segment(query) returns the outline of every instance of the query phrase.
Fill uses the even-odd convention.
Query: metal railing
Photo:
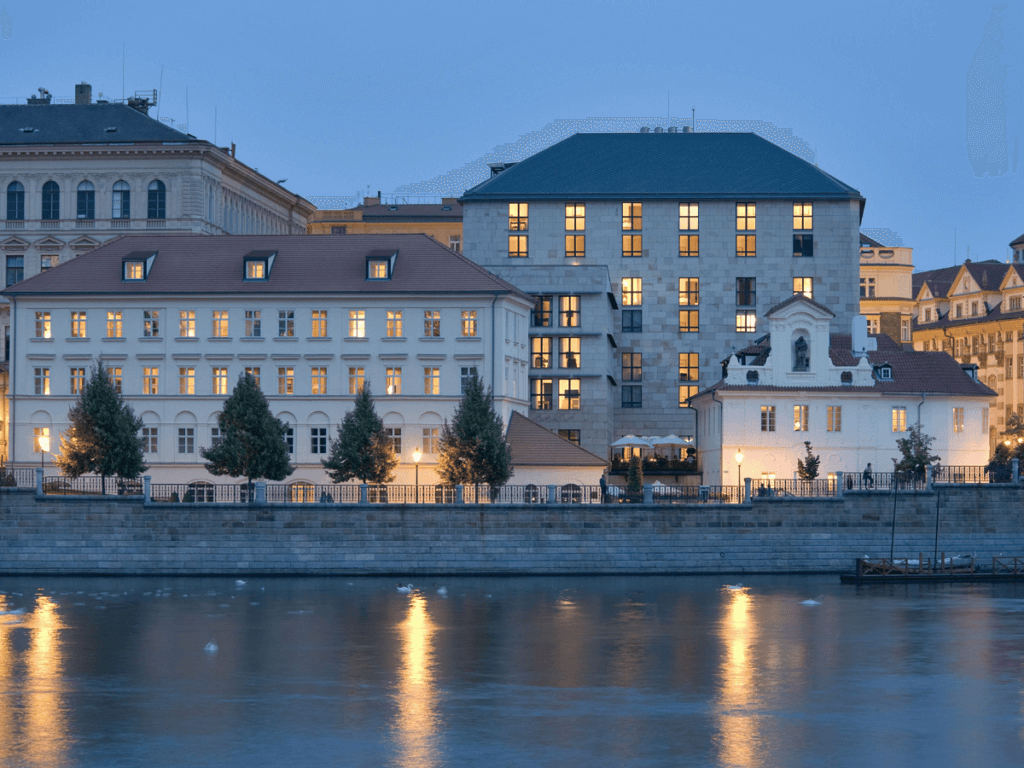
[[[1002,473],[990,473],[986,466],[940,466],[932,468],[932,483],[945,483],[954,484],[973,483],[1010,482],[1010,467],[1006,466],[1005,479],[1001,479]]]
[[[872,472],[868,474],[853,472],[844,474],[844,482],[846,490],[871,491],[903,491],[926,490],[926,477],[924,473],[908,472]]]
[[[138,479],[133,480],[120,478],[115,476],[105,478],[94,476],[83,476],[76,478],[57,476],[43,478],[43,494],[51,495],[142,495],[142,481]]]
[[[797,480],[774,479],[759,482],[756,486],[752,486],[752,495],[759,498],[774,497],[795,497],[800,498],[817,497],[833,497],[837,495],[837,481],[832,479]]]

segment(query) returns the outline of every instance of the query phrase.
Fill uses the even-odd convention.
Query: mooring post
[[[266,505],[267,501],[266,494],[266,481],[258,481],[254,483],[254,503],[260,505]]]
[[[649,505],[653,503],[653,484],[643,484],[643,495],[644,503]]]
[[[43,496],[43,468],[35,468],[36,488],[36,496]]]
[[[152,502],[151,493],[151,476],[147,475],[142,477],[143,483],[143,488],[144,504],[148,504]]]
[[[744,479],[744,487],[745,495],[743,499],[739,499],[741,504],[745,501],[750,501],[752,498],[752,478],[748,477]]]
[[[360,488],[359,497],[359,505],[368,505],[368,484],[362,484],[358,487]]]
[[[559,501],[555,485],[548,485],[548,504],[558,504]]]
[[[844,497],[844,471],[840,471],[836,473],[836,487],[837,491],[836,495],[839,499]]]
[[[455,504],[460,505],[464,505],[464,485],[460,484],[456,486],[456,493]]]

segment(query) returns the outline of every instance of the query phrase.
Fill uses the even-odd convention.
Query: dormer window
[[[277,254],[276,251],[253,251],[244,256],[244,280],[249,281],[266,281],[269,277],[273,264]]]
[[[127,280],[144,280],[145,266],[143,261],[129,261],[124,263],[125,270],[124,279]]]
[[[145,281],[147,278],[157,254],[156,252],[132,252],[123,258],[122,263],[122,281]]]
[[[875,372],[876,378],[880,381],[892,381],[893,378],[891,365],[886,364],[875,367]]]
[[[366,256],[366,280],[390,280],[393,274],[398,251],[380,250],[376,250],[369,252]]]
[[[369,279],[388,279],[388,262],[383,260],[374,260],[369,262]]]

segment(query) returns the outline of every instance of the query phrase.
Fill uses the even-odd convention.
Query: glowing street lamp
[[[744,456],[741,449],[735,453],[735,459],[738,465],[738,485],[740,497],[742,500],[742,484],[743,486],[741,471],[742,463]]]
[[[41,468],[44,468],[44,463],[45,453],[50,450],[50,438],[46,435],[42,435],[38,437],[38,443],[41,455]]]
[[[418,505],[419,501],[419,493],[418,470],[419,463],[423,455],[418,447],[413,452],[413,459],[415,467],[416,502]]]

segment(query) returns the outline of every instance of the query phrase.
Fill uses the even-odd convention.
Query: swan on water
[[[724,585],[725,588],[731,590],[736,591],[744,589],[743,583],[739,583],[731,585],[728,584]]]
[[[445,586],[441,586],[437,591],[437,595],[438,594],[442,596],[447,596],[448,592],[447,588]]]
[[[412,592],[414,588],[411,583],[404,586],[400,585],[396,588],[399,593],[408,594]]]
[[[204,650],[209,653],[214,653],[218,651],[218,647],[215,642],[211,641],[205,645]]]

